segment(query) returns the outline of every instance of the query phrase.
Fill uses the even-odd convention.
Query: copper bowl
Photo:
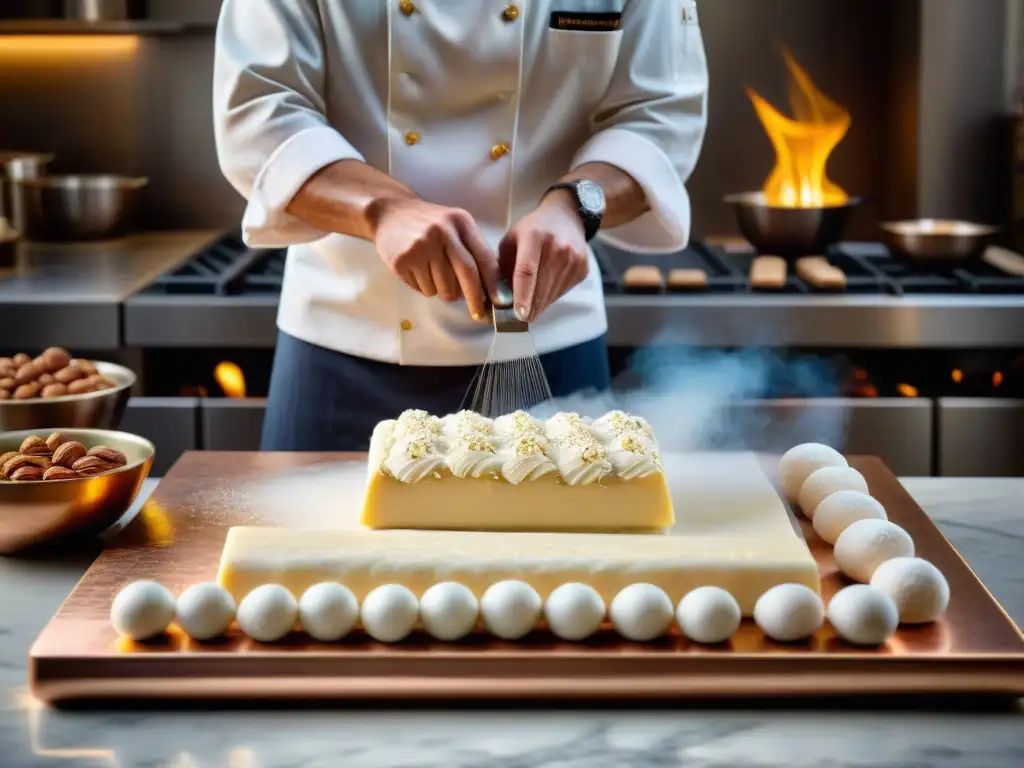
[[[0,400],[0,431],[19,430],[52,430],[62,426],[69,428],[86,428],[115,429],[119,426],[130,396],[130,391],[136,381],[136,376],[130,369],[113,363],[91,361],[99,373],[117,385],[110,389],[89,393],[48,398],[33,398],[25,400]]]
[[[841,240],[850,213],[862,202],[861,198],[850,198],[845,204],[812,208],[796,208],[773,206],[766,203],[763,192],[745,192],[726,196],[724,201],[732,206],[742,235],[755,247],[760,254],[778,256],[789,259],[824,254],[827,247]]]
[[[954,220],[918,219],[882,223],[883,241],[897,257],[917,263],[936,265],[953,265],[980,257],[1000,231],[999,227],[971,222]]]
[[[64,480],[48,480],[17,482],[0,480],[0,554],[7,555],[41,545],[97,535],[118,521],[130,508],[150,471],[156,448],[146,439],[129,433],[94,429],[59,429],[64,439],[80,441],[88,448],[104,445],[122,452],[128,460],[126,465],[103,475]],[[0,453],[17,450],[26,437],[36,435],[45,439],[49,434],[37,429],[0,434]]]

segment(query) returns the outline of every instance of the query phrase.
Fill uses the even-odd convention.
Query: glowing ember
[[[246,398],[246,383],[244,375],[240,367],[233,362],[225,361],[217,364],[214,370],[214,376],[218,384],[228,398]]]
[[[897,390],[902,397],[915,398],[918,396],[918,389],[906,383],[897,384]]]
[[[993,387],[997,388],[1002,385],[1004,380],[1004,376],[1002,372],[997,371],[992,374],[992,383]]]
[[[776,166],[763,188],[766,203],[771,206],[793,208],[813,208],[842,205],[848,201],[848,193],[827,178],[826,167],[829,156],[846,134],[852,120],[848,111],[822,94],[788,51],[782,50],[790,76],[790,105],[796,119],[787,118],[753,90],[746,90],[775,150]]]
[[[951,373],[951,378],[954,383],[959,384],[964,380],[964,374],[962,370],[958,369],[954,369]]]

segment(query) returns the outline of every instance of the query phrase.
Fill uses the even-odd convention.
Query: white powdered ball
[[[798,503],[803,514],[809,519],[813,520],[817,508],[825,498],[839,491],[847,490],[858,491],[865,494],[869,493],[868,485],[863,475],[851,467],[833,467],[820,468],[810,475],[801,488],[798,495]]]
[[[160,583],[152,580],[140,580],[126,586],[120,591],[111,604],[110,617],[113,626],[119,634],[137,640],[147,640],[164,633],[174,618],[176,610],[176,602],[172,593]]]
[[[754,622],[773,640],[784,642],[792,642],[806,639],[812,635],[822,626],[824,619],[824,607],[820,596],[810,588],[802,584],[789,583],[776,586],[763,593],[754,606]]]
[[[291,632],[295,628],[298,612],[297,601],[290,591],[280,584],[265,584],[249,592],[240,602],[237,612],[237,622],[244,633],[255,640],[267,643],[277,641]]]
[[[697,588],[685,595],[679,604],[676,614],[677,623],[686,637],[696,642],[706,644],[715,644],[727,641],[739,628],[742,618],[742,612],[736,599],[727,591],[718,587],[707,586]]]
[[[551,632],[562,639],[573,641],[582,640],[597,632],[605,616],[606,608],[603,600],[597,591],[588,585],[580,583],[566,583],[555,589],[548,597],[544,604],[544,614]]]
[[[932,622],[946,610],[950,596],[949,584],[943,574],[931,563],[923,559],[910,557],[898,557],[889,560],[879,566],[871,578],[871,586],[887,594],[896,605],[901,623],[911,624]]]
[[[406,587],[395,584],[386,584],[373,589],[364,599],[360,611],[360,617],[363,628],[370,636],[379,641],[389,643],[397,642],[407,637],[415,626],[419,611],[419,605],[415,595]]]
[[[827,610],[827,619],[840,637],[848,642],[859,645],[880,645],[886,642],[896,630],[899,622],[898,610],[892,599],[883,592],[865,584],[856,584],[845,587],[835,594],[829,603]]]
[[[818,536],[830,545],[834,545],[838,538],[852,523],[865,519],[887,519],[887,514],[883,506],[871,496],[856,490],[840,490],[826,497],[818,506],[814,513],[813,527]]]
[[[833,552],[836,565],[843,574],[856,581],[868,583],[875,571],[882,563],[897,557],[914,557],[914,544],[910,536],[901,528],[890,521],[877,519],[864,519],[851,524],[837,539]]]
[[[626,639],[636,642],[644,642],[653,640],[665,634],[671,624],[674,612],[672,602],[664,590],[654,585],[646,583],[636,583],[623,588],[613,599],[609,608],[609,616],[617,631]]]
[[[176,621],[180,628],[190,637],[199,641],[209,640],[223,635],[229,627],[235,616],[236,606],[234,599],[228,591],[216,583],[208,582],[191,586],[180,595],[177,601],[177,610]]]
[[[540,596],[534,588],[526,582],[514,580],[506,580],[492,585],[483,594],[480,605],[483,623],[489,633],[501,639],[514,640],[522,638],[534,629],[541,614],[543,603]]]
[[[779,467],[781,489],[789,502],[796,503],[800,489],[809,476],[818,469],[829,466],[843,467],[848,465],[846,459],[837,451],[829,446],[818,443],[804,443],[789,450],[781,457]]]
[[[347,636],[354,628],[359,618],[359,604],[351,590],[338,582],[322,582],[309,587],[300,598],[298,605],[299,622],[302,628],[310,637],[321,642],[332,642]]]
[[[431,636],[444,641],[456,641],[468,635],[476,626],[479,613],[479,603],[470,589],[462,584],[454,582],[443,582],[434,585],[425,591],[420,600],[420,619],[424,628]]]

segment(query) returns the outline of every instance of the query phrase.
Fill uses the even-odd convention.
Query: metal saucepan
[[[726,196],[724,201],[732,206],[742,235],[755,247],[760,254],[774,255],[789,259],[823,254],[828,247],[841,239],[851,211],[862,202],[862,198],[851,198],[842,205],[807,208],[796,208],[772,206],[767,204],[761,192],[746,192]]]
[[[50,241],[87,241],[121,237],[132,231],[140,190],[148,184],[148,179],[111,175],[67,175],[63,176],[45,176],[18,182],[23,192],[26,219],[23,233],[27,239]]]
[[[54,154],[44,153],[9,151],[0,151],[0,217],[6,218],[13,228],[19,230],[25,229],[23,191],[18,182],[39,177],[45,174],[47,168],[54,158]]]
[[[915,263],[937,266],[958,264],[980,257],[999,233],[1000,227],[971,222],[952,220],[917,219],[882,223],[883,240],[896,257]]]
[[[16,266],[17,260],[17,249],[20,238],[20,232],[10,227],[5,219],[0,216],[0,270],[4,270],[11,269]]]

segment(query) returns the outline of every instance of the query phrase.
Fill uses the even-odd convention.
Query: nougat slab
[[[541,421],[521,411],[492,420],[467,411],[438,418],[421,411],[405,411],[398,419],[381,422],[372,434],[368,463],[368,479],[361,519],[362,526],[377,529],[434,529],[495,531],[649,531],[670,528],[674,522],[673,506],[654,432],[645,420],[615,410],[594,421],[569,412]]]
[[[652,583],[665,590],[674,603],[695,587],[711,585],[725,588],[737,599],[745,615],[750,615],[758,596],[779,583],[802,583],[820,593],[818,567],[802,539],[789,529],[768,535],[689,536],[628,534],[532,533],[398,530],[303,530],[251,527],[231,528],[222,555],[218,581],[238,600],[263,583],[280,583],[298,597],[313,584],[335,580],[348,586],[360,600],[374,587],[391,583],[402,584],[419,596],[435,583],[452,580],[467,585],[479,598],[491,584],[507,579],[521,579],[531,584],[544,597],[564,582],[581,582],[593,586],[608,604],[622,588],[636,582]]]

